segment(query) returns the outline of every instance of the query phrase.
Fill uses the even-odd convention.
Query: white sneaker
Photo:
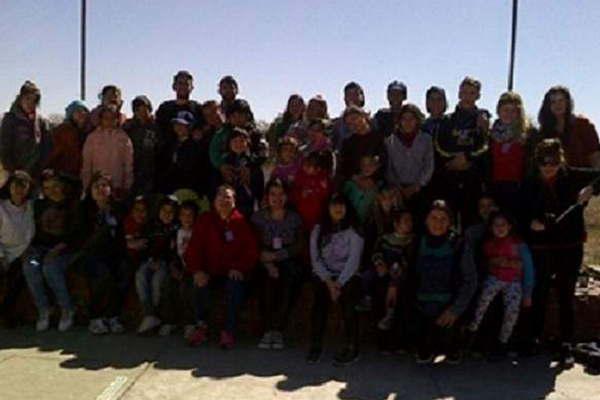
[[[108,320],[108,322],[109,328],[111,333],[116,334],[120,334],[125,332],[125,329],[118,317],[113,317]]]
[[[103,319],[99,318],[95,319],[90,320],[88,327],[89,332],[95,335],[101,335],[109,333],[109,329],[106,325]]]
[[[273,341],[272,336],[273,332],[272,331],[269,331],[265,332],[258,345],[258,348],[261,349],[266,350],[271,349],[271,348]]]
[[[36,324],[36,331],[41,332],[48,330],[50,321],[50,317],[49,310],[44,310],[39,312],[38,318]]]
[[[187,340],[189,339],[196,329],[196,325],[192,324],[189,324],[184,326],[183,335],[184,339]]]
[[[161,326],[159,330],[159,335],[164,337],[165,336],[170,336],[171,334],[175,329],[175,325],[169,324],[165,324]]]
[[[142,334],[147,333],[156,328],[159,327],[161,323],[160,319],[154,316],[151,315],[149,316],[144,317],[141,323],[138,328],[138,334]]]
[[[61,317],[58,325],[58,329],[60,332],[64,332],[68,330],[72,327],[73,323],[74,312],[71,310],[63,310],[61,314]]]

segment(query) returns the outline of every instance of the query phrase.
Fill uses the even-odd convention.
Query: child
[[[145,334],[160,326],[161,322],[157,315],[157,308],[160,301],[161,287],[169,272],[169,266],[175,255],[175,234],[177,230],[176,218],[178,206],[178,200],[173,197],[167,197],[160,203],[158,211],[158,220],[149,231],[148,251],[136,274],[135,280],[137,293],[143,308],[144,317],[138,329],[138,334]]]
[[[298,141],[292,137],[284,137],[279,142],[277,148],[277,164],[271,174],[272,179],[278,178],[288,186],[292,185],[295,179],[297,173],[300,167],[298,153]]]
[[[326,326],[329,304],[339,302],[343,313],[345,337],[342,346],[334,358],[334,364],[341,366],[347,365],[357,360],[359,355],[358,342],[358,320],[355,308],[360,288],[360,281],[357,274],[362,254],[363,240],[353,226],[352,211],[348,202],[342,194],[333,194],[328,202],[328,211],[322,223],[315,226],[311,233],[310,240],[310,257],[315,276],[314,283],[314,293],[315,299],[312,311],[311,336],[311,343],[309,352],[307,356],[307,362],[312,363],[318,362],[322,353],[322,342]]]
[[[163,148],[164,141],[158,126],[155,122],[152,116],[152,105],[150,101],[147,97],[142,95],[133,99],[132,106],[134,117],[126,121],[122,129],[127,133],[132,142],[134,153],[134,181],[132,191],[132,195],[148,195],[155,192],[156,186],[157,165],[159,161],[159,154]]]
[[[490,304],[498,293],[502,292],[504,304],[504,315],[496,349],[490,354],[493,358],[506,356],[507,350],[507,344],[519,316],[521,304],[525,307],[530,307],[534,276],[533,265],[531,254],[527,246],[513,231],[514,225],[506,213],[496,212],[490,216],[488,228],[490,237],[484,243],[483,250],[485,262],[488,268],[488,275],[484,283],[475,312],[475,318],[468,327],[469,332],[476,333]]]
[[[325,203],[331,192],[331,181],[327,173],[321,166],[321,156],[317,153],[312,153],[302,161],[302,167],[297,176],[290,197],[290,202],[294,205],[302,220],[304,228],[307,232],[311,232],[313,228],[321,219],[325,210]]]
[[[436,137],[448,106],[447,103],[446,94],[444,88],[433,86],[426,91],[426,109],[430,116],[423,122],[422,131],[428,134],[433,138]]]
[[[250,154],[248,133],[244,130],[236,127],[229,136],[229,151],[225,158],[224,164],[230,172],[222,174],[223,181],[228,184],[234,187],[236,191],[236,197],[238,210],[249,219],[254,211],[256,203],[262,198],[262,194],[264,187],[264,175],[260,166]]]
[[[118,127],[122,126],[126,119],[126,116],[121,111],[123,102],[121,89],[114,85],[110,84],[103,87],[98,95],[100,101],[100,105],[93,109],[90,114],[90,121],[94,129],[101,125],[102,113],[102,109],[108,107],[114,109],[117,113],[117,125]]]
[[[267,139],[271,147],[276,147],[280,140],[285,137],[292,125],[298,122],[302,121],[306,107],[304,99],[299,94],[292,94],[288,99],[286,108],[282,115],[277,117],[269,127],[267,134]]]
[[[92,176],[98,172],[110,175],[114,189],[113,195],[116,200],[125,200],[133,183],[133,144],[125,132],[117,126],[118,111],[110,107],[102,107],[99,112],[99,126],[87,137],[83,149],[83,164],[81,174],[84,189],[89,188]]]
[[[327,135],[326,130],[326,125],[324,120],[317,119],[309,121],[308,126],[308,143],[302,147],[302,152],[305,157],[312,152],[332,151],[332,145],[331,141]]]
[[[236,99],[225,111],[226,122],[221,129],[216,132],[211,141],[209,148],[210,161],[213,167],[222,173],[227,173],[227,167],[223,167],[228,151],[229,136],[235,128],[246,130],[250,127],[254,118],[250,106],[247,101],[240,99]]]
[[[452,216],[450,209],[444,201],[437,200],[432,204],[425,221],[425,232],[418,245],[417,256],[414,270],[416,281],[416,316],[418,324],[417,356],[416,361],[420,364],[431,363],[437,354],[444,353],[448,363],[460,363],[460,354],[456,346],[456,322],[466,308],[476,288],[476,271],[467,270],[465,264],[459,264],[459,247],[457,241],[451,232]]]
[[[142,196],[139,196],[135,198],[130,210],[129,214],[124,221],[124,231],[128,255],[131,263],[137,269],[141,261],[142,252],[147,248],[148,239],[144,237],[147,222],[148,206],[146,199]]]
[[[227,109],[232,105],[236,98],[238,94],[239,90],[238,84],[234,77],[230,75],[226,75],[220,79],[218,87],[218,92],[222,100],[220,104],[220,109],[223,114],[227,114]]]
[[[382,181],[378,179],[378,174],[380,166],[380,161],[378,156],[368,154],[361,157],[360,164],[360,173],[356,175],[350,180],[345,182],[343,191],[352,205],[358,217],[359,224],[363,224],[365,222],[368,212],[376,201],[376,197],[378,190],[382,185]]]

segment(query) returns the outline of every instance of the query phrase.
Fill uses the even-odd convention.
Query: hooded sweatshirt
[[[0,200],[0,258],[4,258],[8,264],[20,257],[27,248],[34,236],[35,228],[33,205],[31,201],[26,202],[23,207],[17,207],[8,199]]]

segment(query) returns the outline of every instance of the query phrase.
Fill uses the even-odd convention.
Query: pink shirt
[[[113,187],[117,198],[123,198],[133,183],[133,147],[131,141],[125,132],[119,128],[105,130],[99,127],[94,130],[86,139],[83,149],[83,163],[81,177],[85,190],[89,185],[92,177],[96,172],[100,172],[111,175]]]

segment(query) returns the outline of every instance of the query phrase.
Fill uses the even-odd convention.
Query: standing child
[[[378,179],[378,174],[380,166],[379,156],[367,154],[361,157],[360,164],[360,173],[356,175],[350,180],[346,181],[344,185],[343,192],[347,196],[355,211],[360,224],[364,224],[369,211],[375,203],[378,190],[382,185],[382,180]]]
[[[277,164],[271,174],[272,179],[278,178],[288,186],[291,186],[294,182],[297,173],[300,168],[300,159],[298,156],[298,141],[292,137],[285,137],[279,140],[277,147]]]
[[[167,197],[160,203],[158,211],[158,220],[149,231],[149,239],[147,255],[140,265],[135,277],[137,293],[144,312],[144,317],[138,329],[138,334],[145,334],[160,326],[161,322],[157,315],[157,308],[160,302],[161,288],[169,272],[169,266],[175,256],[175,235],[178,226],[176,220],[178,202],[177,198]]]
[[[444,119],[447,106],[448,108],[445,90],[441,87],[433,86],[426,91],[426,109],[430,116],[423,122],[422,131],[428,134],[433,138],[437,135],[441,124]]]
[[[475,311],[475,318],[467,328],[472,334],[477,331],[489,306],[498,293],[502,292],[504,304],[504,315],[501,329],[498,338],[497,346],[490,355],[494,358],[506,356],[507,350],[507,345],[519,315],[521,304],[525,307],[530,307],[533,287],[534,274],[532,257],[527,245],[513,232],[514,225],[507,214],[500,212],[496,212],[490,216],[488,229],[490,237],[485,241],[483,248],[485,262],[488,268],[488,276],[485,281]]]

